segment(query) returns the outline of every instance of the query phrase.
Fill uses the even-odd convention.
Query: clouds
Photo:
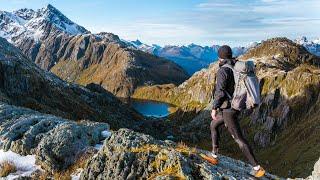
[[[291,38],[296,38],[299,36],[305,35],[311,38],[320,38],[320,33],[319,29],[320,25],[320,0],[200,0],[196,1],[192,0],[139,0],[135,1],[129,0],[96,0],[86,1],[70,0],[66,1],[60,0],[45,0],[40,2],[40,0],[15,0],[5,3],[5,0],[0,0],[1,9],[5,7],[11,9],[10,6],[20,7],[41,6],[45,3],[50,3],[57,7],[71,19],[93,32],[107,31],[117,34],[122,38],[132,40],[139,39],[150,44],[154,43],[162,45],[169,44],[184,44],[195,43],[204,45],[221,44],[244,45],[250,42],[278,36],[285,36]]]
[[[203,25],[202,28],[208,29],[212,29],[210,38],[220,41],[226,41],[232,44],[244,44],[250,42],[277,36],[285,36],[291,38],[296,38],[296,36],[306,35],[310,37],[318,37],[320,34],[316,27],[319,27],[320,23],[320,13],[318,13],[320,6],[320,1],[316,0],[289,0],[282,0],[238,1],[232,0],[222,1],[216,0],[214,1],[208,1],[197,5],[193,16],[198,17],[198,22],[201,21]]]
[[[139,19],[135,22],[130,23],[125,26],[121,25],[115,25],[110,29],[114,32],[119,34],[125,38],[134,39],[138,38],[149,43],[168,44],[185,44],[193,42],[204,45],[211,45],[215,43],[222,44],[241,45],[245,45],[253,41],[258,41],[277,36],[285,36],[291,38],[296,38],[303,35],[313,38],[319,37],[320,33],[317,28],[320,24],[320,13],[317,12],[320,8],[320,1],[316,0],[236,0],[209,0],[197,4],[184,11],[181,11],[155,18],[146,17]]]
[[[93,27],[89,28],[96,32],[106,31],[111,32],[118,34],[121,38],[125,39],[134,40],[138,39],[146,43],[151,44],[159,44],[163,45],[174,44],[188,44],[192,42],[195,42],[199,39],[197,38],[207,33],[199,28],[190,25],[184,24],[152,22],[140,21],[132,22],[127,24],[113,23],[106,25],[108,26]]]

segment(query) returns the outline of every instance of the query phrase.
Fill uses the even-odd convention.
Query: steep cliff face
[[[262,97],[262,104],[252,112],[243,113],[241,123],[244,128],[244,132],[251,142],[255,144],[257,151],[262,162],[272,170],[278,174],[285,176],[306,175],[311,172],[314,163],[320,154],[316,149],[320,146],[315,142],[320,129],[314,128],[319,126],[320,79],[319,58],[311,54],[303,47],[285,38],[274,38],[263,42],[251,49],[239,59],[244,60],[252,59],[255,63],[257,68],[257,74],[260,80]],[[166,92],[154,96],[157,100],[171,102],[179,107],[186,112],[194,110],[201,111],[193,120],[188,123],[184,122],[181,126],[176,128],[178,138],[210,148],[210,133],[209,128],[211,107],[208,104],[211,100],[213,90],[215,82],[215,74],[218,68],[216,63],[208,68],[197,73],[184,83],[177,87],[171,87]],[[149,87],[138,89],[135,96],[139,97],[142,94],[150,95],[155,92],[165,91],[165,86],[159,87]],[[227,150],[226,153],[237,154],[237,151],[231,150],[230,146],[236,148],[232,142],[228,137],[223,148]],[[184,119],[180,117],[176,119]],[[308,144],[307,148],[304,144]]]
[[[163,84],[170,83],[179,84],[186,80],[189,76],[181,67],[172,62],[141,51],[132,49],[116,35],[109,33],[92,34],[87,30],[71,21],[58,10],[49,4],[47,7],[35,11],[28,9],[22,9],[12,13],[6,12],[1,12],[0,17],[1,30],[0,35],[8,40],[21,49],[23,53],[43,69],[51,71],[64,80],[78,83],[82,85],[86,85],[90,83],[95,83],[100,85],[107,90],[120,97],[129,97],[134,91],[139,86],[155,84]]]
[[[140,119],[136,112],[132,110],[127,106],[122,103],[115,97],[111,93],[104,90],[97,90],[100,88],[93,88],[98,85],[91,85],[87,88],[69,83],[63,81],[53,74],[45,71],[36,66],[32,61],[22,54],[22,52],[2,38],[0,38],[0,101],[37,110],[41,112],[52,114],[75,120],[88,119],[94,121],[108,122],[113,128],[122,127],[127,127],[131,125],[136,121]]]

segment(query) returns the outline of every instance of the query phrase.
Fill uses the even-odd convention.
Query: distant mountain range
[[[309,52],[318,56],[320,56],[320,38],[313,40],[311,40],[311,41],[306,38],[308,37],[303,36],[295,40],[295,42],[305,47]]]
[[[56,61],[47,62],[40,59],[37,52],[44,51],[46,50],[39,45],[49,37],[56,37],[65,41],[68,41],[61,37],[89,34],[93,35],[83,27],[75,23],[69,19],[53,6],[49,4],[48,6],[38,10],[26,9],[26,8],[11,12],[0,11],[0,37],[6,38],[10,42],[17,46],[40,66],[45,69],[50,69],[55,65]],[[219,45],[206,46],[202,46],[194,44],[178,46],[176,45],[167,45],[162,47],[156,44],[148,45],[138,40],[134,41],[121,40],[111,33],[104,33],[100,34],[95,34],[95,36],[104,37],[108,36],[108,40],[129,48],[142,51],[156,56],[165,58],[174,62],[181,66],[190,75],[191,75],[203,68],[207,68],[210,64],[218,59],[218,53]],[[294,41],[302,45],[310,52],[316,55],[320,56],[320,39],[309,41],[306,37],[302,37]],[[259,43],[253,43],[245,47],[233,47],[234,57],[244,54],[248,49]],[[51,56],[56,54],[48,53],[46,57]],[[30,48],[31,43],[34,47]]]
[[[202,46],[194,44],[179,46],[173,45],[169,45],[162,47],[155,44],[151,45],[145,44],[138,40],[134,41],[125,41],[134,48],[135,48],[148,53],[171,60],[183,67],[187,72],[191,75],[203,68],[210,66],[208,65],[218,59],[218,53],[219,45],[207,46]],[[247,51],[247,47],[233,47],[233,56],[238,56],[243,54]]]
[[[210,66],[208,65],[218,59],[218,53],[219,45],[206,46],[202,46],[194,44],[178,46],[174,45],[167,45],[163,47],[155,44],[150,45],[143,43],[139,40],[133,41],[128,41],[122,40],[125,42],[135,48],[148,53],[171,60],[183,67],[187,72],[191,75],[203,68]],[[312,41],[310,41],[304,36],[294,40],[296,43],[301,45],[305,47],[310,53],[320,56],[320,38]],[[256,46],[262,42],[251,42],[248,46],[242,47],[232,47],[234,57],[237,57],[247,52],[251,48]]]

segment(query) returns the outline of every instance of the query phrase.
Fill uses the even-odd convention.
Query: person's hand
[[[217,111],[214,109],[212,109],[211,116],[213,120],[216,120],[217,119],[216,114],[217,116]]]

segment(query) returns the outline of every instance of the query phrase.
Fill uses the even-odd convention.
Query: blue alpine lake
[[[152,101],[148,100],[143,100],[131,99],[130,101],[131,106],[137,111],[143,115],[149,117],[155,117],[159,118],[167,116],[170,114],[169,108],[172,107],[168,104],[163,102]]]

